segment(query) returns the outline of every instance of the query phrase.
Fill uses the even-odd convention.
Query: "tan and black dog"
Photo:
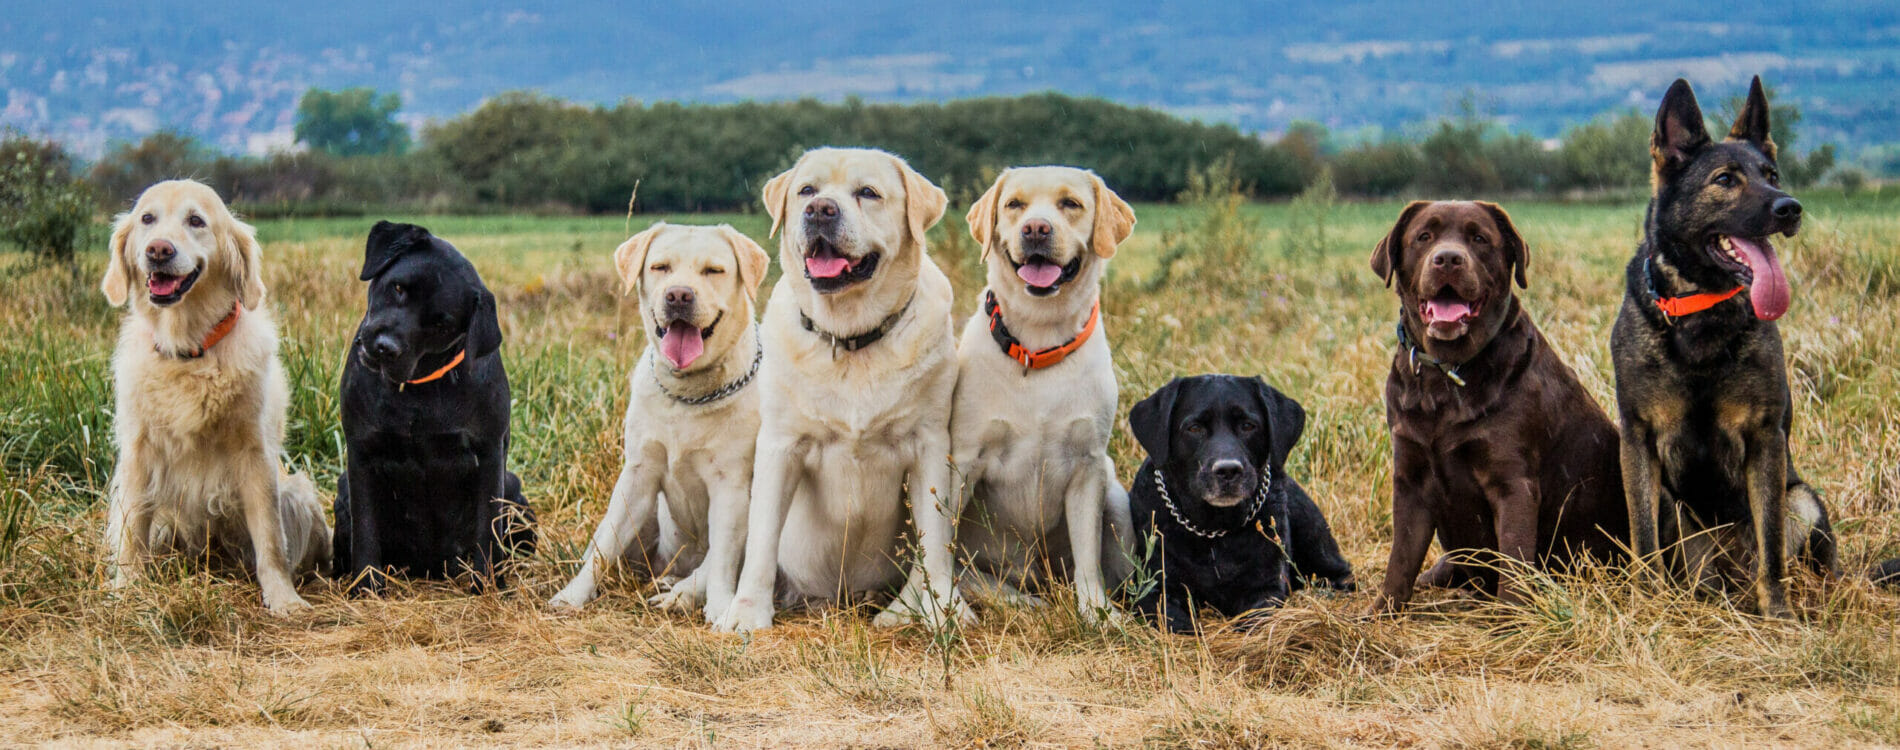
[[[1751,577],[1762,614],[1789,617],[1784,572],[1786,555],[1800,555],[1816,572],[1832,572],[1836,566],[1835,540],[1822,501],[1793,468],[1787,444],[1793,407],[1777,320],[1789,308],[1790,288],[1770,237],[1795,234],[1801,226],[1802,205],[1781,189],[1766,97],[1757,76],[1743,108],[1724,141],[1712,141],[1690,85],[1677,79],[1662,100],[1651,141],[1653,189],[1642,243],[1626,270],[1626,294],[1611,337],[1622,426],[1622,466],[1636,554],[1647,555],[1680,542],[1672,562],[1702,584],[1737,584]]]
[[[1564,568],[1583,554],[1597,560],[1615,559],[1627,529],[1618,476],[1616,433],[1606,415],[1534,325],[1516,297],[1511,283],[1526,287],[1530,252],[1505,211],[1486,202],[1413,202],[1372,254],[1371,266],[1399,297],[1398,347],[1386,385],[1387,418],[1392,432],[1394,544],[1374,613],[1397,611],[1412,597],[1416,576],[1435,534],[1446,554],[1416,585],[1471,585],[1510,601],[1520,598],[1515,576],[1498,574],[1524,562]]]

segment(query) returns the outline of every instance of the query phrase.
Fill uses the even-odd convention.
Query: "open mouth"
[[[1450,285],[1446,285],[1435,295],[1420,304],[1419,315],[1427,327],[1428,336],[1443,340],[1451,340],[1463,336],[1469,325],[1469,321],[1476,318],[1482,311],[1483,300],[1467,300]]]
[[[1048,296],[1057,293],[1062,285],[1072,280],[1078,275],[1083,257],[1079,255],[1066,265],[1060,267],[1045,257],[1034,257],[1023,263],[1018,263],[1013,259],[1009,259],[1019,278],[1023,280],[1026,290],[1033,296]]]
[[[188,274],[179,275],[153,271],[148,278],[148,293],[151,302],[159,307],[168,306],[177,302],[192,288],[202,269],[195,269]]]
[[[1747,287],[1753,311],[1759,319],[1772,321],[1782,316],[1790,305],[1791,292],[1774,247],[1766,236],[1753,238],[1719,234],[1712,237],[1706,247],[1707,253],[1717,266],[1733,275],[1737,281]]]
[[[823,237],[813,237],[805,249],[805,274],[814,290],[822,294],[834,293],[871,278],[875,272],[881,253],[873,252],[861,258],[852,258],[841,253],[835,244]]]
[[[684,370],[692,365],[704,352],[704,342],[715,334],[717,325],[723,320],[723,311],[716,316],[714,321],[704,328],[700,328],[685,320],[674,320],[663,326],[656,327],[654,333],[660,341],[660,352],[676,371]]]

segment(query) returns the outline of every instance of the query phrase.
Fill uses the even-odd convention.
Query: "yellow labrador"
[[[675,571],[692,571],[651,602],[664,609],[695,610],[706,598],[709,579],[727,581],[707,608],[724,611],[740,561],[738,545],[743,541],[759,417],[759,389],[752,384],[763,362],[754,313],[755,297],[770,260],[759,245],[730,226],[679,226],[659,222],[618,246],[614,260],[627,290],[635,294],[649,343],[630,376],[630,399],[624,422],[624,464],[606,512],[591,541],[578,574],[550,603],[556,607],[579,608],[595,596],[600,577],[629,555],[648,553],[641,542],[658,501],[658,562]]]
[[[1115,424],[1118,389],[1099,303],[1101,278],[1118,245],[1133,232],[1133,209],[1091,172],[1066,166],[1007,169],[970,209],[966,220],[988,266],[978,314],[968,320],[958,347],[959,373],[953,408],[952,439],[956,469],[970,500],[960,521],[959,544],[972,562],[972,578],[986,579],[1003,598],[1021,598],[1016,586],[1049,570],[1072,574],[1081,615],[1094,622],[1114,612],[1106,591],[1125,577],[1130,567],[1125,545],[1131,528],[1127,495],[1120,485],[1106,448]]]
[[[215,192],[196,181],[166,181],[147,188],[130,212],[117,217],[101,291],[114,307],[130,303],[112,361],[116,394],[115,439],[120,452],[109,495],[107,542],[114,567],[113,586],[123,586],[135,576],[148,553],[179,553],[243,565],[255,571],[266,607],[279,614],[309,607],[294,588],[293,576],[328,567],[332,544],[321,506],[308,478],[282,473],[279,462],[289,390],[277,355],[277,335],[264,299],[259,250],[253,228],[235,219]]]
[[[761,419],[743,571],[730,605],[714,620],[718,629],[748,631],[771,626],[775,605],[827,600],[887,588],[905,575],[899,562],[914,542],[916,557],[899,597],[874,620],[880,626],[971,617],[956,589],[950,545],[957,500],[950,483],[948,417],[955,376],[950,283],[926,253],[925,231],[942,218],[945,193],[891,154],[865,149],[816,149],[765,185],[764,198],[775,231],[784,226],[779,249],[783,275],[773,290],[761,323],[766,358],[759,377]],[[907,534],[903,521],[907,499],[915,531]]]

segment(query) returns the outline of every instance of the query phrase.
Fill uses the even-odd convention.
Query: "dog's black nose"
[[[1023,223],[1021,230],[1021,234],[1024,240],[1036,242],[1047,241],[1053,233],[1053,228],[1049,221],[1041,219],[1032,219]]]
[[[666,288],[664,295],[664,303],[669,309],[682,308],[690,309],[694,305],[696,298],[694,291],[690,287],[680,286]]]
[[[149,244],[145,250],[146,258],[155,263],[163,263],[172,259],[176,254],[176,249],[169,240],[155,240]]]
[[[1800,218],[1802,214],[1802,206],[1797,200],[1791,197],[1784,196],[1775,200],[1772,204],[1772,212],[1775,217],[1786,220]]]
[[[380,359],[392,358],[401,354],[402,349],[399,342],[393,337],[388,335],[379,335],[374,338],[369,347],[371,354]]]
[[[1466,260],[1465,253],[1456,249],[1446,248],[1435,252],[1430,256],[1432,267],[1454,269],[1464,266]]]
[[[1240,460],[1233,459],[1225,459],[1217,461],[1210,469],[1215,479],[1223,483],[1237,481],[1243,477],[1245,467]]]
[[[839,207],[835,200],[827,198],[821,198],[812,201],[806,205],[803,213],[807,221],[823,223],[834,222],[839,216]]]

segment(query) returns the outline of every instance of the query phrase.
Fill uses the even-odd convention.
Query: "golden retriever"
[[[1080,613],[1091,622],[1115,615],[1107,591],[1128,573],[1129,505],[1106,449],[1116,421],[1118,389],[1108,341],[1100,316],[1100,283],[1109,259],[1134,228],[1135,212],[1094,173],[1076,168],[1047,166],[1005,170],[967,213],[967,224],[987,263],[987,285],[958,345],[959,372],[950,427],[955,463],[968,500],[959,527],[959,543],[972,564],[972,578],[998,577],[988,583],[1005,599],[1023,599],[1016,585],[1051,570],[1072,574]]]
[[[147,188],[130,211],[117,217],[101,291],[114,307],[129,304],[112,362],[116,394],[115,439],[120,454],[110,489],[107,538],[117,588],[136,576],[148,553],[178,553],[246,566],[257,575],[265,605],[279,615],[310,606],[296,592],[293,577],[329,566],[330,534],[312,484],[305,476],[284,474],[278,464],[289,392],[277,354],[276,328],[264,302],[259,250],[253,228],[235,219],[214,190],[194,181],[166,181]]]
[[[637,297],[640,320],[650,342],[630,375],[630,397],[624,423],[624,464],[607,510],[586,551],[581,570],[550,604],[576,610],[595,596],[600,578],[631,553],[647,553],[643,541],[658,502],[658,562],[676,571],[692,571],[650,602],[663,609],[692,610],[705,604],[709,620],[727,606],[740,561],[736,543],[743,542],[759,418],[759,389],[751,386],[763,359],[754,313],[757,292],[770,260],[759,245],[730,226],[679,226],[659,222],[620,245],[614,258],[626,290]],[[709,579],[724,582],[708,597]]]
[[[783,225],[779,249],[782,273],[761,320],[765,360],[759,376],[760,424],[743,568],[732,602],[714,621],[718,629],[748,631],[771,626],[776,604],[807,603],[885,589],[905,575],[900,562],[914,544],[916,559],[900,594],[873,624],[891,626],[919,620],[934,625],[972,616],[955,587],[951,542],[958,501],[950,482],[948,418],[955,374],[950,282],[926,253],[925,232],[942,218],[946,195],[901,159],[881,150],[823,148],[805,153],[791,169],[771,179],[762,192],[775,232]],[[914,530],[903,528],[907,501]]]

